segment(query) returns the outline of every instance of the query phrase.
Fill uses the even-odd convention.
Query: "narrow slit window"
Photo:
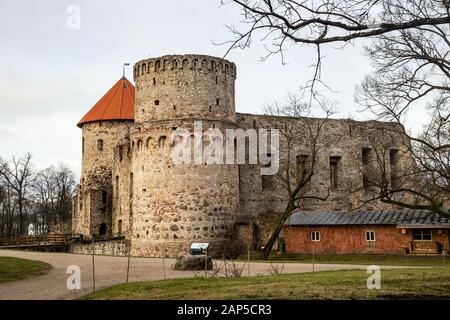
[[[99,139],[97,142],[97,150],[100,152],[102,152],[104,147],[104,143],[102,139]]]

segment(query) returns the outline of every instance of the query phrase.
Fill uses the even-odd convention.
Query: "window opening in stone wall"
[[[339,184],[339,166],[341,157],[333,156],[332,158],[331,156],[329,160],[330,164],[330,185],[331,189],[335,190],[338,188]]]
[[[130,180],[129,184],[130,186],[130,190],[129,190],[131,197],[133,194],[133,173],[130,173]]]
[[[118,222],[118,236],[121,236],[122,232],[122,223],[123,223],[121,219],[119,219]]]
[[[368,189],[370,186],[369,178],[368,173],[368,168],[370,155],[371,149],[366,147],[365,147],[361,149],[362,167],[363,165],[362,171],[363,183],[363,187],[364,189]]]
[[[400,184],[399,181],[398,162],[398,158],[399,150],[397,149],[390,149],[389,155],[390,157],[390,171],[391,189],[395,189],[399,188]]]
[[[307,155],[298,155],[296,158],[296,166],[297,176],[298,182],[301,182],[307,174],[309,170],[309,162],[308,164],[309,156]]]
[[[158,143],[159,148],[164,148],[165,146],[166,140],[166,136],[163,136],[159,138]]]
[[[261,186],[262,190],[273,190],[274,188],[274,176],[272,175],[261,175]],[[270,168],[271,164],[270,160],[269,163],[265,165],[264,165],[261,167]],[[270,158],[271,156],[270,152],[269,154],[268,152],[267,157]]]
[[[97,140],[97,150],[100,152],[104,151],[103,150],[103,144],[104,144],[102,139],[98,139],[100,140]]]

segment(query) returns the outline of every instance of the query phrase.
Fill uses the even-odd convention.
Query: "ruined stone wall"
[[[94,245],[94,253],[97,255],[104,255],[123,256],[127,256],[128,252],[129,246],[126,240],[113,240],[109,241],[105,241],[97,242]],[[69,252],[76,254],[92,254],[92,244],[88,243],[73,243],[69,245]]]
[[[359,122],[351,120],[329,119],[324,122],[318,141],[319,146],[315,168],[315,173],[311,181],[306,187],[305,195],[325,198],[325,201],[314,199],[303,199],[300,204],[301,210],[332,210],[336,211],[353,209],[361,205],[374,194],[363,189],[362,147],[373,148],[373,141],[370,137],[384,137],[380,140],[388,143],[380,149],[385,150],[388,158],[390,149],[399,150],[399,158],[396,170],[407,172],[412,170],[413,161],[404,142],[399,134],[393,133],[391,129],[395,128],[394,124],[375,122]],[[264,245],[275,225],[278,217],[284,210],[287,204],[287,190],[281,185],[281,181],[277,176],[262,178],[260,171],[261,165],[246,165],[239,165],[240,189],[240,202],[239,215],[252,216],[257,227],[256,236],[258,246]],[[310,155],[310,140],[307,133],[308,128],[307,121],[312,129],[325,120],[321,119],[308,118],[294,120],[300,137],[304,136],[305,140],[300,139],[291,146],[291,169],[295,170],[297,155]],[[286,122],[291,120],[281,117],[261,116],[246,114],[237,114],[237,125],[246,129],[250,128],[283,129]],[[288,154],[286,141],[280,133],[280,172],[284,171]],[[330,162],[332,157],[338,158],[337,173],[338,180],[336,188],[331,186],[330,177]],[[393,206],[376,201],[363,206],[363,209],[385,209]],[[373,151],[371,155],[372,175],[378,174],[376,170],[376,158]],[[263,190],[263,179],[271,179],[270,187]],[[387,159],[387,174],[389,177],[389,159]]]
[[[73,223],[73,233],[89,236],[93,234],[99,235],[101,232],[100,228],[102,224],[106,224],[106,234],[111,234],[113,193],[112,192],[112,169],[114,161],[114,151],[115,147],[120,140],[129,136],[129,128],[133,122],[127,121],[98,121],[84,124],[82,128],[82,170],[80,187],[76,197],[77,205],[73,207],[78,208]]]

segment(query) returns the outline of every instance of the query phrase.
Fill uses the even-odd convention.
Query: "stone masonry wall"
[[[124,256],[128,256],[128,250],[129,246],[125,240],[113,240],[109,241],[105,241],[97,242],[94,245],[94,253],[97,255],[105,255]],[[76,254],[92,254],[92,244],[86,243],[73,243],[69,245],[69,252]]]

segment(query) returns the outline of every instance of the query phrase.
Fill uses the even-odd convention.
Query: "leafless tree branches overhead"
[[[449,176],[450,168],[450,67],[449,57],[450,49],[450,0],[305,0],[301,1],[281,0],[222,0],[224,4],[234,4],[240,8],[241,20],[238,26],[229,26],[233,38],[226,42],[229,51],[235,48],[248,48],[254,39],[262,42],[268,51],[267,56],[280,53],[282,60],[289,45],[311,45],[317,49],[315,71],[307,83],[312,97],[316,99],[315,83],[320,83],[321,58],[321,46],[333,45],[343,48],[347,44],[366,38],[364,50],[373,65],[373,72],[366,76],[356,91],[355,100],[363,109],[378,120],[391,121],[401,124],[396,132],[404,135],[407,147],[417,165],[414,177],[416,183],[406,189],[387,187],[381,178],[377,194],[373,198],[384,202],[411,208],[427,208],[445,215],[450,204]],[[408,130],[405,121],[407,115],[417,116],[417,108],[428,108],[429,121],[422,130]],[[412,194],[413,202],[397,200],[405,193]]]
[[[242,19],[239,27],[231,26],[229,27],[235,38],[229,41],[230,49],[238,47],[244,48],[250,45],[254,36],[261,36],[260,40],[266,41],[272,53],[281,53],[288,42],[317,45],[329,43],[347,43],[352,40],[360,38],[366,38],[383,35],[399,30],[406,30],[431,26],[449,24],[449,9],[447,1],[437,0],[418,0],[414,1],[394,0],[305,0],[301,1],[287,0],[234,0],[228,1],[222,0],[222,4],[232,2],[240,7]]]

